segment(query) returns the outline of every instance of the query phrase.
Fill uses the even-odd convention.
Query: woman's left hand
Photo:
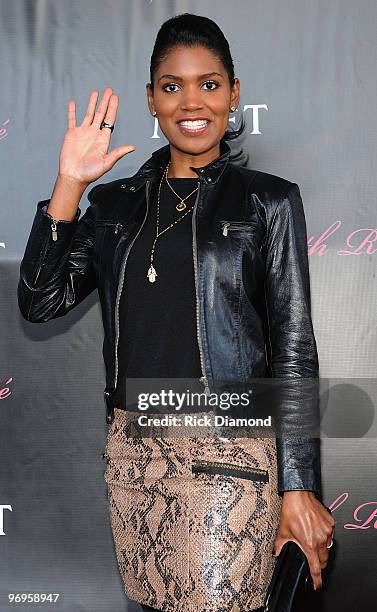
[[[316,497],[314,491],[300,490],[284,491],[278,533],[274,543],[274,556],[279,555],[282,547],[287,541],[292,540],[298,544],[307,557],[313,584],[315,590],[321,588],[322,584],[321,570],[326,567],[329,554],[329,547],[333,538],[335,522],[332,516]]]

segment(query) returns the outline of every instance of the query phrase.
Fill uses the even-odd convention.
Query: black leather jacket
[[[298,185],[277,176],[239,166],[229,161],[230,147],[222,140],[219,157],[204,167],[191,169],[199,175],[199,188],[192,218],[194,267],[196,286],[197,332],[204,387],[210,387],[217,379],[245,381],[255,377],[318,377],[318,356],[311,315],[306,223]],[[88,195],[90,204],[80,220],[81,208],[72,221],[59,220],[55,223],[45,209],[49,200],[39,201],[20,269],[18,301],[23,318],[33,322],[43,322],[63,316],[97,288],[101,306],[104,331],[103,354],[106,372],[105,396],[108,422],[113,418],[112,396],[118,380],[119,304],[128,254],[146,218],[151,195],[167,163],[170,150],[167,144],[155,151],[134,176],[93,186]],[[320,495],[320,466],[319,439],[287,440],[277,439],[279,491],[294,489],[313,490]]]

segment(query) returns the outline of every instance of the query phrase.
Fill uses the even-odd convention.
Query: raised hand
[[[112,88],[107,87],[96,111],[96,106],[99,94],[95,90],[91,92],[85,116],[81,124],[77,127],[76,120],[76,105],[75,100],[68,101],[68,126],[60,153],[59,166],[59,176],[86,186],[95,181],[112,168],[118,160],[135,149],[133,145],[123,145],[108,152],[111,138],[111,130],[105,127],[100,129],[102,121],[114,126],[115,122],[119,100],[117,95],[112,93]]]

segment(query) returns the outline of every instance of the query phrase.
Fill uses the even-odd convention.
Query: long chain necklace
[[[175,221],[169,225],[163,230],[159,233],[159,218],[160,196],[161,188],[164,178],[169,185],[172,190],[175,194],[180,199],[180,203],[176,207],[177,211],[179,206],[181,211],[186,208],[185,200],[191,195],[197,191],[199,187],[198,187],[191,193],[183,199],[174,191],[168,182],[167,177],[168,170],[170,162],[170,160],[161,178],[158,191],[157,208],[156,235],[152,247],[150,261],[150,266],[147,273],[147,277],[151,283],[156,282],[157,272],[153,264],[155,245],[158,238],[164,233],[170,229],[181,220],[193,209],[194,205],[192,206],[182,215]]]

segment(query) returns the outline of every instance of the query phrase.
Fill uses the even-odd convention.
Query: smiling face
[[[179,45],[170,49],[166,57],[160,64],[154,75],[154,92],[147,83],[148,106],[151,113],[155,111],[162,131],[172,147],[186,155],[205,155],[214,158],[219,155],[219,143],[228,127],[229,114],[231,106],[237,107],[239,100],[239,81],[236,77],[233,87],[230,86],[228,74],[222,63],[212,51],[203,46],[189,47]]]

